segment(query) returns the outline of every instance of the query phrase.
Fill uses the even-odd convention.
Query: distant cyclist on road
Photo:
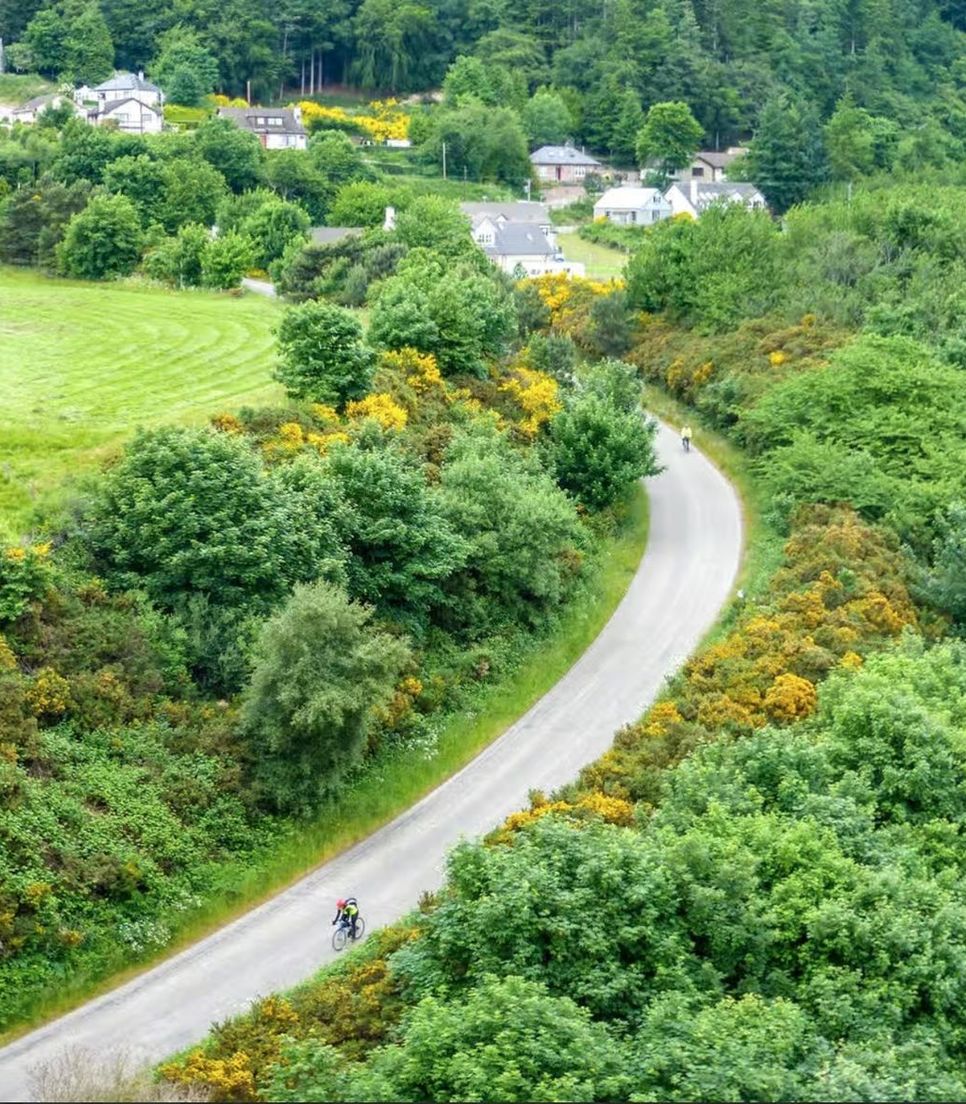
[[[332,924],[333,927],[342,920],[350,927],[351,938],[355,940],[357,936],[357,924],[359,913],[358,902],[353,896],[345,899],[339,899],[336,904],[337,912]]]
[[[690,450],[693,435],[692,428],[687,424],[682,427],[680,435],[681,435],[682,446],[686,452]]]

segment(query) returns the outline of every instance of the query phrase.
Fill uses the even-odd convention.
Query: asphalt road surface
[[[29,1100],[32,1068],[55,1061],[69,1047],[106,1055],[122,1050],[134,1061],[154,1062],[203,1037],[212,1023],[243,1010],[253,998],[295,985],[332,957],[330,923],[338,896],[356,894],[369,930],[393,920],[413,907],[422,893],[441,884],[446,852],[462,837],[475,837],[494,827],[504,816],[525,805],[530,788],[549,791],[575,777],[581,767],[605,751],[618,727],[636,719],[709,628],[732,588],[742,553],[741,505],[729,483],[695,448],[685,455],[675,434],[662,426],[657,446],[666,471],[647,483],[652,507],[648,549],[624,599],[603,631],[570,671],[523,717],[470,764],[384,828],[260,906],[154,968],[0,1050],[0,1101]]]

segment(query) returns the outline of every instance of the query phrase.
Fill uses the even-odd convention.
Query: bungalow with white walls
[[[751,183],[729,183],[725,182],[707,183],[692,178],[690,181],[673,184],[665,191],[664,196],[671,208],[672,215],[687,214],[695,218],[700,217],[701,213],[714,203],[727,203],[738,204],[750,209],[768,210],[764,195]]]
[[[551,246],[555,246],[555,232],[549,209],[546,204],[534,201],[496,202],[460,202],[460,211],[469,218],[474,237],[476,228],[486,218],[500,226],[510,223],[519,223],[534,226],[540,229],[547,238]]]
[[[308,135],[301,121],[301,112],[299,108],[281,108],[247,107],[243,108],[221,107],[218,111],[219,117],[227,118],[240,128],[255,134],[265,149],[293,148],[303,150],[307,148]]]
[[[672,212],[670,204],[659,189],[626,186],[609,189],[603,193],[594,205],[594,219],[605,219],[617,225],[650,225],[670,216]]]
[[[474,240],[494,264],[509,275],[517,277],[533,277],[553,273],[566,273],[572,275],[584,275],[584,264],[577,262],[568,262],[554,246],[540,227],[532,223],[503,221],[487,216],[478,220],[472,231]]]

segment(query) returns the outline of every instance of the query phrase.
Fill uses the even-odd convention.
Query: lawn
[[[271,330],[280,308],[274,301],[251,295],[241,297],[205,292],[173,292],[126,284],[98,284],[53,280],[32,271],[0,268],[0,538],[18,536],[35,522],[37,509],[54,504],[74,475],[92,470],[137,426],[162,422],[202,422],[216,411],[280,397],[281,389],[272,381],[273,341]]]
[[[629,256],[624,252],[584,240],[575,233],[557,234],[557,240],[567,260],[584,263],[586,267],[586,275],[591,278],[604,279],[622,276],[624,267]]]

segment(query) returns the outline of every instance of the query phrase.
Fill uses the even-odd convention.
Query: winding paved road
[[[697,450],[683,454],[675,434],[662,426],[657,446],[667,471],[649,482],[651,521],[648,549],[623,601],[603,631],[570,671],[520,720],[461,771],[384,828],[264,904],[153,969],[0,1050],[0,1100],[28,1100],[31,1067],[54,1060],[68,1045],[106,1054],[123,1049],[133,1060],[155,1061],[203,1037],[211,1023],[241,1011],[253,997],[294,985],[332,956],[329,923],[334,899],[348,891],[358,894],[370,928],[389,922],[414,906],[421,892],[440,884],[446,851],[462,836],[479,836],[524,804],[531,787],[549,791],[574,777],[582,766],[606,750],[617,728],[637,718],[664,682],[696,646],[729,594],[739,565],[742,541],[741,508],[731,485]]]

